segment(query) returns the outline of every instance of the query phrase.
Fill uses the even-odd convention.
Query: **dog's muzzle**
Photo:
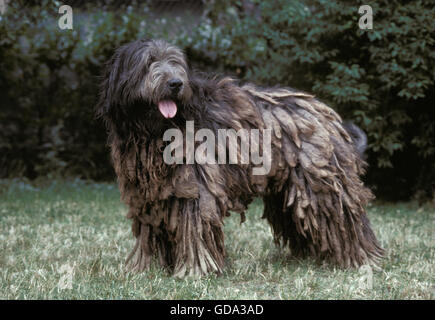
[[[169,80],[167,84],[172,94],[174,95],[178,94],[181,89],[183,84],[182,80],[178,79],[179,78],[175,78],[170,80]]]
[[[165,118],[174,118],[177,112],[177,106],[175,102],[171,99],[164,99],[166,100],[159,101],[158,106],[161,113]],[[171,97],[176,98],[178,94],[182,88],[183,84],[182,80],[181,80],[177,78],[173,78],[168,81],[167,84]]]

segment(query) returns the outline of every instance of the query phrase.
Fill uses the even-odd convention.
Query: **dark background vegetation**
[[[23,177],[31,179],[49,176],[72,176],[96,180],[114,180],[105,143],[106,137],[105,129],[94,117],[93,109],[97,98],[99,77],[104,64],[119,45],[140,38],[164,38],[184,49],[192,65],[207,71],[223,72],[262,85],[285,85],[311,92],[337,110],[346,119],[350,119],[366,131],[369,139],[368,160],[370,165],[366,179],[378,197],[388,199],[433,198],[435,175],[435,45],[435,9],[432,0],[408,1],[281,0],[269,1],[152,1],[146,2],[108,1],[12,1],[0,19],[0,178]],[[63,4],[72,5],[74,12],[74,30],[58,29],[58,8]],[[374,15],[374,30],[360,30],[358,8],[364,4],[372,5]]]

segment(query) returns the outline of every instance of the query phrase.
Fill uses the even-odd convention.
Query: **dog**
[[[264,204],[263,218],[270,224],[276,245],[288,247],[292,256],[300,258],[310,256],[319,261],[326,261],[344,268],[379,264],[384,253],[373,232],[364,208],[373,197],[371,191],[364,186],[360,178],[366,166],[362,156],[366,139],[364,133],[354,125],[345,125],[335,111],[309,94],[285,87],[266,88],[247,83],[243,85],[237,80],[230,77],[210,75],[190,70],[183,52],[178,48],[162,40],[138,40],[118,48],[108,63],[102,79],[97,113],[107,127],[111,157],[117,177],[122,200],[129,207],[127,217],[132,220],[132,230],[136,243],[126,262],[128,268],[139,272],[148,269],[154,256],[158,257],[159,264],[178,277],[223,273],[225,261],[223,218],[233,212],[240,213],[242,222],[248,205],[255,197],[262,197]],[[250,131],[259,130],[259,139],[255,147],[252,139],[248,144],[251,148],[258,147],[265,158],[271,159],[270,167],[261,174],[254,174],[255,163],[229,163],[224,161],[212,163],[189,163],[185,154],[180,162],[166,163],[164,153],[170,142],[164,139],[165,131],[175,128],[187,136],[186,122],[192,123],[195,129],[206,129],[218,136],[221,129]],[[264,145],[269,132],[270,148]],[[237,160],[242,155],[238,149]]]

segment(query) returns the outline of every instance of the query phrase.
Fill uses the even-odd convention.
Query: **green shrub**
[[[62,30],[57,27],[59,2],[44,0],[39,5],[29,6],[21,2],[12,2],[5,15],[0,22],[0,92],[3,100],[0,121],[2,132],[0,139],[0,177],[23,175],[31,178],[52,173],[64,175],[77,175],[84,178],[99,179],[114,177],[105,147],[106,134],[104,127],[94,117],[94,107],[98,93],[98,83],[103,65],[120,45],[140,37],[151,36],[139,13],[129,6],[120,7],[121,16],[103,7],[86,11],[74,10],[74,30]]]
[[[365,1],[352,2],[336,0],[290,1],[285,0],[269,1],[250,1],[255,4],[257,10],[247,7],[246,2],[214,2],[209,12],[208,18],[188,44],[188,51],[210,64],[219,65],[222,70],[229,70],[247,80],[267,85],[287,85],[312,92],[335,108],[347,119],[351,119],[368,133],[369,143],[369,181],[378,186],[378,193],[407,197],[419,189],[423,190],[428,194],[433,191],[435,178],[434,69],[435,8],[431,1],[377,1],[373,3],[373,30],[360,30],[358,26],[358,9]]]
[[[203,70],[229,73],[244,80],[266,85],[285,85],[312,92],[335,108],[347,119],[351,119],[368,133],[369,141],[368,153],[370,165],[368,181],[377,188],[376,194],[408,197],[420,189],[427,194],[433,191],[435,178],[434,60],[435,9],[430,1],[377,1],[372,4],[374,30],[360,30],[358,8],[364,1],[351,2],[338,0],[214,1],[207,2],[205,15],[196,29],[182,20],[152,15],[148,7],[134,2],[114,9],[114,1],[99,1],[89,6],[74,7],[74,30],[60,30],[57,26],[59,1],[51,0],[28,2],[14,0],[0,20],[0,89],[1,101],[0,124],[0,177],[23,175],[32,178],[46,174],[77,175],[83,178],[106,179],[113,177],[105,144],[105,131],[101,123],[94,120],[93,109],[98,93],[97,86],[102,67],[119,45],[138,38],[166,38],[184,48],[191,62]]]

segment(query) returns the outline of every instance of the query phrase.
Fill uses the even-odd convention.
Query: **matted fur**
[[[364,186],[359,177],[363,172],[364,163],[357,151],[358,144],[351,137],[336,112],[310,95],[287,88],[263,88],[249,84],[241,87],[236,80],[226,77],[211,77],[189,71],[183,54],[179,49],[164,42],[140,40],[119,48],[108,65],[102,86],[98,112],[107,125],[112,158],[123,200],[129,207],[128,217],[132,220],[132,230],[137,242],[126,262],[132,270],[141,271],[149,267],[153,256],[158,256],[160,262],[177,276],[198,275],[223,271],[225,252],[224,245],[223,220],[230,210],[242,214],[242,221],[248,204],[256,197],[262,197],[265,205],[263,217],[270,223],[276,243],[288,247],[293,255],[299,257],[312,256],[320,260],[327,260],[343,267],[357,267],[364,264],[377,264],[383,253],[371,229],[364,207],[372,197],[372,193]],[[168,165],[163,162],[163,150],[167,143],[162,140],[164,129],[178,128],[184,131],[186,120],[193,120],[197,128],[209,128],[217,135],[217,129],[272,129],[272,168],[267,176],[252,176],[252,165],[231,164],[221,165],[178,164]],[[169,97],[175,100],[179,109],[174,119],[165,119],[157,110],[158,101]],[[175,76],[182,79],[183,86],[177,96],[170,96],[165,87],[166,81]]]

